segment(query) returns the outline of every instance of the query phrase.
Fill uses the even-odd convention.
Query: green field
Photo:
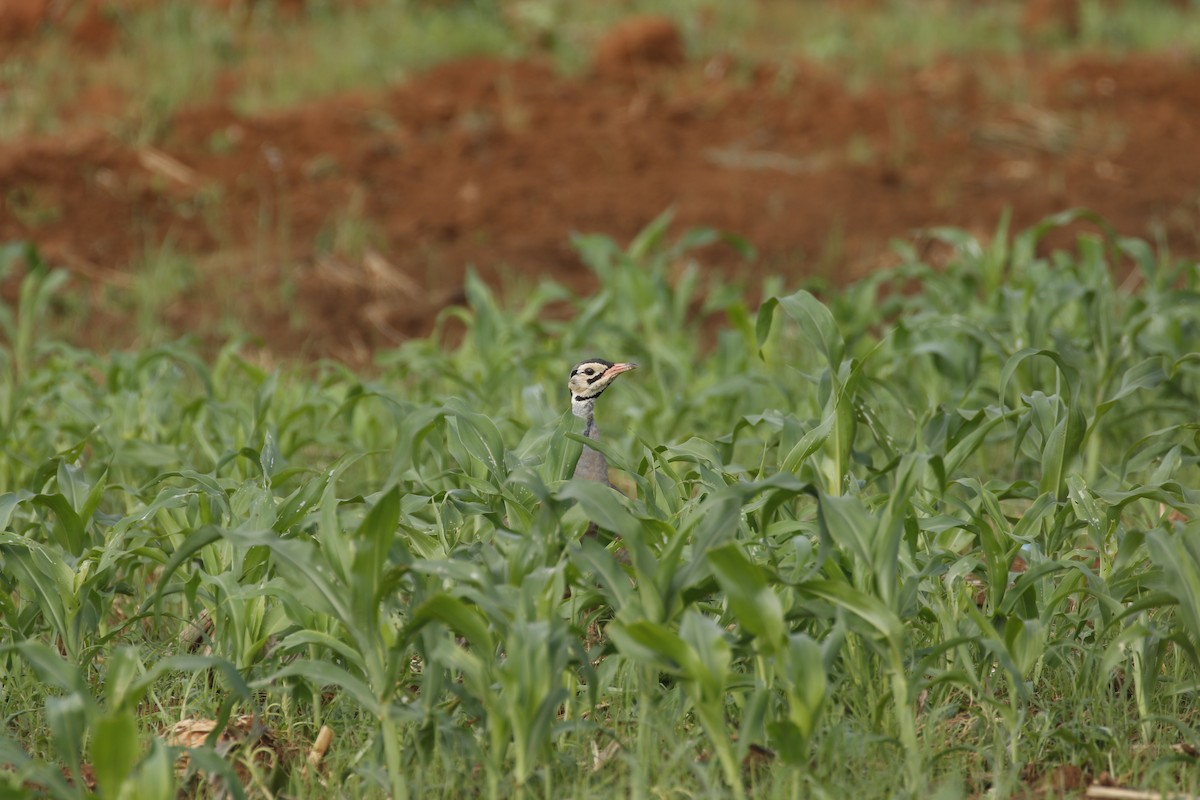
[[[1037,243],[1064,218],[983,244],[956,230],[934,230],[947,264],[934,270],[909,243],[897,243],[900,266],[839,290],[778,294],[752,308],[743,289],[701,276],[688,253],[721,236],[698,230],[671,239],[664,216],[625,248],[598,236],[575,241],[604,288],[585,298],[546,282],[501,301],[477,280],[433,336],[382,354],[369,375],[334,364],[265,369],[231,345],[208,361],[181,344],[101,356],[44,337],[61,274],[37,266],[1,316],[0,414],[5,452],[0,464],[0,704],[7,722],[0,745],[0,796],[84,797],[93,776],[102,798],[173,798],[181,788],[201,797],[665,797],[1008,796],[1037,787],[1056,797],[1052,776],[1064,766],[1142,790],[1200,791],[1195,693],[1200,665],[1200,469],[1200,270],[1138,241],[1088,234],[1070,251],[1043,255]],[[571,364],[593,354],[640,363],[597,404],[605,451],[626,494],[567,478],[582,445],[564,386]],[[185,750],[169,729],[188,719],[218,721],[208,745]],[[216,736],[225,720],[253,714],[252,733],[237,746]],[[303,769],[305,754],[324,725],[335,737],[319,768]],[[3,256],[37,263],[36,253],[11,246]],[[591,519],[604,531],[599,539],[580,537]]]

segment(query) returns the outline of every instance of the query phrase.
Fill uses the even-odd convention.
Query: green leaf
[[[287,677],[300,677],[319,687],[331,685],[344,689],[353,700],[363,709],[377,718],[385,714],[385,709],[369,686],[362,680],[341,667],[329,662],[309,659],[303,659],[291,663],[262,680],[257,681],[255,685],[269,685]]]
[[[1037,619],[1022,619],[1016,616],[1010,616],[1005,624],[1004,641],[1021,676],[1028,676],[1041,658],[1045,650],[1046,631]]]
[[[577,480],[566,481],[558,490],[555,497],[560,500],[573,500],[578,502],[586,517],[603,529],[617,534],[629,540],[640,536],[641,527],[638,521],[627,508],[628,500],[614,489],[593,481]]]
[[[608,604],[618,613],[628,602],[634,591],[629,578],[621,568],[616,559],[608,550],[592,537],[585,537],[579,544],[579,550],[572,552],[571,560],[581,572],[592,572],[600,583],[605,592]]]
[[[205,774],[210,781],[216,782],[219,775],[219,785],[235,800],[247,800],[247,796],[240,777],[229,760],[217,753],[213,747],[207,746],[186,748],[189,758],[187,777],[196,774]]]
[[[100,717],[93,727],[91,742],[91,760],[102,797],[117,798],[141,754],[141,750],[136,721],[131,712],[117,712]]]
[[[200,550],[213,543],[220,540],[222,533],[218,527],[211,525],[206,525],[198,529],[188,532],[183,544],[172,553],[171,557],[163,567],[155,592],[141,606],[139,613],[144,613],[159,604],[171,578],[180,567]]]
[[[377,500],[355,533],[354,557],[351,572],[346,579],[356,613],[360,617],[370,617],[382,601],[382,596],[386,589],[385,578],[391,565],[389,554],[393,544],[396,540],[400,517],[401,499],[399,487],[395,485]]]
[[[872,541],[877,534],[879,522],[865,507],[858,496],[831,496],[823,494],[820,496],[819,519],[823,530],[834,544],[858,561],[862,569],[871,571],[874,567],[874,559],[872,553]]]
[[[50,545],[43,545],[31,539],[0,531],[0,553],[8,570],[38,600],[38,610],[46,619],[55,633],[62,638],[64,645],[72,656],[76,656],[77,637],[73,635],[72,619],[74,615],[67,602],[76,602],[70,591],[71,570],[64,562],[61,551]],[[31,641],[26,641],[17,647],[46,647]],[[26,658],[35,658],[39,655],[26,653]],[[53,653],[53,658],[57,659],[57,653]],[[53,652],[46,648],[47,653]]]
[[[62,763],[76,773],[82,764],[84,738],[88,727],[88,718],[93,709],[82,693],[74,692],[65,695],[49,698],[46,702],[47,722],[52,734],[54,743]]]
[[[84,697],[88,696],[86,683],[79,667],[68,662],[52,648],[40,642],[27,640],[15,644],[14,648],[26,661],[42,681],[58,689]]]
[[[684,675],[698,683],[701,691],[702,703],[723,704],[725,688],[729,681],[732,650],[724,632],[713,619],[693,609],[688,609],[684,614],[680,627],[679,636],[695,659],[689,664],[685,664]]]
[[[495,424],[489,417],[462,407],[459,403],[455,402],[447,405],[447,414],[457,421],[452,434],[456,436],[464,449],[475,459],[479,461],[496,480],[502,482],[508,473],[505,463],[503,438]]]
[[[58,543],[65,550],[73,556],[81,555],[86,544],[83,521],[65,497],[59,493],[54,494],[40,494],[33,497],[30,502],[35,505],[44,507],[54,512],[58,522],[51,530],[57,535]]]
[[[793,294],[779,299],[779,305],[790,317],[798,323],[804,335],[822,354],[832,374],[836,375],[843,359],[845,345],[837,324],[828,308],[809,292],[801,290]]]
[[[1193,652],[1200,655],[1200,524],[1193,522],[1177,536],[1161,529],[1152,530],[1145,539],[1152,559],[1162,570],[1165,588],[1179,602],[1179,609],[1184,621],[1183,632]]]
[[[779,754],[784,763],[794,767],[801,767],[810,761],[808,739],[797,724],[788,719],[778,719],[768,723],[767,728],[771,744]]]
[[[828,685],[821,646],[806,634],[796,633],[789,637],[783,661],[785,678],[784,683],[788,707],[788,718],[768,723],[768,731],[784,762],[796,767],[807,763],[810,757],[809,744],[818,724],[828,691]]]
[[[106,660],[105,686],[107,703],[110,709],[129,709],[141,701],[141,695],[133,693],[143,668],[135,646],[123,646],[113,649]]]
[[[1159,355],[1150,357],[1133,366],[1122,375],[1121,384],[1115,392],[1099,406],[1097,410],[1106,409],[1133,392],[1143,389],[1155,388],[1168,378],[1163,356]]]
[[[430,621],[438,621],[466,638],[479,653],[489,654],[495,651],[495,645],[486,619],[478,610],[461,599],[439,591],[426,599],[414,610],[409,628],[409,637]]]
[[[47,796],[55,798],[83,798],[83,791],[70,783],[61,766],[31,759],[21,746],[6,733],[0,733],[0,764],[4,765],[4,780],[0,780],[0,797],[4,800],[26,800],[31,797]],[[45,787],[45,794],[33,794],[30,786]]]
[[[167,746],[157,739],[153,739],[148,754],[138,766],[131,781],[127,783],[128,791],[122,795],[121,800],[173,800],[176,796],[176,784],[173,758]]]
[[[710,566],[727,598],[736,619],[759,640],[764,652],[771,653],[783,645],[786,630],[782,605],[778,597],[768,584],[763,570],[747,558],[738,545],[732,542],[709,551],[707,557]]]
[[[674,208],[668,208],[648,224],[636,235],[627,248],[627,254],[636,264],[644,261],[661,248],[667,231],[674,217]]]
[[[273,530],[249,530],[245,531],[221,531],[221,535],[232,542],[243,547],[265,546],[272,551],[284,567],[284,576],[296,587],[310,593],[310,602],[315,601],[331,614],[354,636],[359,647],[369,649],[368,637],[363,624],[366,620],[360,619],[352,610],[348,588],[339,575],[334,574],[323,564],[315,547],[306,541],[283,539]]]
[[[541,464],[540,474],[545,482],[552,483],[569,479],[582,451],[583,444],[566,436],[570,432],[581,432],[583,428],[583,421],[576,417],[569,411],[565,411],[545,439],[545,445],[539,450],[546,455]]]
[[[786,665],[787,695],[791,719],[799,728],[806,738],[811,737],[815,731],[818,718],[828,693],[828,683],[821,645],[804,633],[795,633],[788,637]]]
[[[1019,415],[1021,411],[1015,410],[985,419],[987,410],[979,410],[972,421],[974,425],[969,433],[956,441],[949,452],[944,456],[944,471],[947,480],[951,480],[957,475],[960,468],[967,458],[980,448],[988,436],[997,426]]]
[[[881,636],[895,652],[899,652],[905,638],[905,628],[896,614],[878,599],[866,593],[857,591],[845,583],[831,580],[809,580],[796,587],[801,593],[822,599],[844,609],[865,622]]]
[[[21,504],[34,496],[28,492],[7,492],[0,495],[0,531],[4,531],[9,527],[13,513]]]
[[[688,676],[695,676],[701,671],[697,657],[679,635],[664,625],[646,620],[639,620],[627,623],[617,620],[607,625],[606,632],[622,655],[637,662],[653,665],[665,670]]]
[[[365,665],[362,655],[352,646],[332,635],[322,631],[310,630],[300,630],[288,635],[279,642],[279,649],[284,652],[293,652],[306,647],[315,646],[331,651],[361,671],[365,671]]]
[[[817,452],[827,441],[838,418],[836,401],[826,408],[820,423],[809,430],[801,438],[789,451],[781,462],[780,469],[785,472],[796,473],[807,458]]]
[[[161,660],[155,663],[141,674],[125,693],[127,703],[143,697],[160,677],[174,671],[185,673],[199,673],[210,669],[215,670],[222,675],[228,691],[233,697],[247,702],[254,697],[251,689],[235,666],[226,659],[214,656],[186,655],[176,655]]]
[[[778,307],[779,302],[778,298],[772,296],[763,301],[758,310],[756,316],[755,331],[759,357],[763,357],[762,348],[768,338],[773,327],[775,309]]]
[[[1070,407],[1074,398],[1078,395],[1079,377],[1079,372],[1066,361],[1058,352],[1046,349],[1025,348],[1011,355],[1002,369],[1000,379],[1000,391],[1001,397],[1005,396],[1008,384],[1019,367],[1027,360],[1037,357],[1047,358],[1053,362],[1063,380],[1063,396],[1068,407]]]

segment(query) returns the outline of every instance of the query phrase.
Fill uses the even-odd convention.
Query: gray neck
[[[599,452],[585,445],[576,466],[574,473],[574,478],[597,481],[610,485],[608,478],[608,468],[606,460]],[[585,420],[584,436],[593,440],[599,440],[599,434],[594,417],[594,397],[579,401],[573,398],[572,409],[574,415]]]
[[[589,438],[597,440],[599,435],[594,416],[594,412],[595,398],[590,398],[579,400],[572,397],[572,411],[574,415],[585,420],[585,428],[584,435]]]

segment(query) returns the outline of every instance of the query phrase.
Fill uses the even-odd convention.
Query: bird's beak
[[[637,364],[633,363],[616,363],[606,371],[607,373],[615,377],[616,375],[633,370],[637,368]]]

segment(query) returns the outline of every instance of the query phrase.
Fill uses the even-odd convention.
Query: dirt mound
[[[51,0],[9,0],[0,9],[0,43],[7,44],[16,43],[36,33],[47,21],[51,14]]]
[[[672,20],[660,17],[647,16],[628,19],[611,29],[597,45],[593,61],[595,70],[604,75],[621,76],[640,69],[659,67],[676,67],[684,63],[684,50],[683,39],[677,26]]]
[[[805,65],[733,75],[719,62],[655,71],[632,80],[603,74],[566,78],[537,63],[470,60],[435,69],[386,94],[345,96],[266,116],[244,117],[221,105],[187,109],[156,148],[136,150],[97,132],[0,146],[0,241],[26,237],[83,277],[120,287],[146,252],[191,253],[197,274],[191,292],[169,315],[178,331],[201,329],[233,295],[245,320],[275,351],[361,356],[369,350],[427,330],[440,309],[459,298],[468,266],[491,278],[505,269],[549,276],[585,289],[592,281],[567,244],[572,231],[599,231],[625,240],[668,206],[677,209],[677,226],[713,225],[744,235],[759,248],[758,272],[852,278],[887,260],[889,240],[929,225],[957,225],[987,235],[1007,207],[1019,227],[1070,206],[1092,206],[1124,234],[1162,238],[1180,254],[1200,253],[1200,68],[1182,61],[1144,57],[1115,62],[1093,59],[1060,66],[1022,62],[945,62],[913,75],[906,89],[851,91],[827,70]],[[708,268],[743,270],[736,254],[718,249],[703,255]],[[120,336],[127,325],[96,319],[86,327],[95,337]],[[1019,104],[994,88],[1031,82]],[[297,310],[312,328],[296,329]]]
[[[74,3],[63,0],[5,0],[0,6],[0,44],[6,45],[5,50],[12,53],[12,46],[25,47],[35,46],[38,34],[56,28],[62,28],[68,32],[70,41],[83,55],[94,55],[104,52],[116,42],[119,32],[113,18],[119,9],[127,7],[132,0],[86,0]],[[4,61],[4,52],[0,51],[0,61]]]
[[[1027,35],[1035,35],[1045,32],[1060,33],[1077,38],[1081,29],[1081,10],[1079,0],[1028,0],[1025,5],[1022,21],[1022,30]]]

